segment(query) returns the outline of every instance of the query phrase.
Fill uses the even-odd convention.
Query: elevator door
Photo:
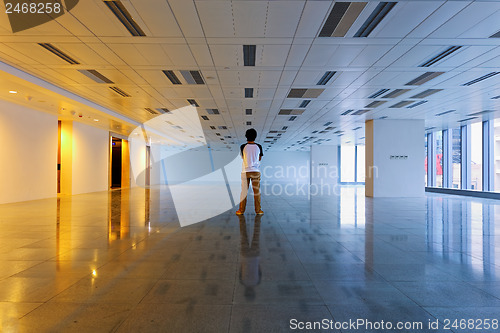
[[[117,138],[112,138],[112,142],[111,165],[111,188],[122,188],[122,140]]]

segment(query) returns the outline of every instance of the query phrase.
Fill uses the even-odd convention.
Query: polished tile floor
[[[482,332],[500,332],[494,324],[500,317],[500,201],[431,194],[419,199],[366,199],[362,187],[343,187],[340,196],[264,196],[262,202],[265,215],[259,218],[249,211],[244,217],[236,217],[233,210],[205,221],[180,228],[168,189],[144,189],[120,190],[11,204],[0,205],[0,332],[260,332],[319,331],[318,322],[336,332],[473,332],[482,324]],[[380,326],[381,321],[407,324],[422,323],[422,327],[387,330]],[[460,328],[461,320],[474,319],[473,328]],[[349,322],[363,319],[366,326],[346,326]]]

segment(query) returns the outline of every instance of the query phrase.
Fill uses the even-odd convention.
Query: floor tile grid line
[[[93,274],[91,272],[83,277],[76,281],[65,289],[58,293],[27,313],[20,317],[19,319],[23,318],[29,315],[39,308],[48,303],[67,290],[83,281]],[[104,263],[96,269],[98,270],[111,262],[115,259],[124,254],[124,253],[133,249],[133,245],[130,248],[126,249],[115,257],[110,259],[109,261]],[[134,305],[130,312],[132,312],[148,294],[154,286],[153,284],[152,287],[145,293],[143,297],[138,303]],[[142,258],[153,255],[153,250],[161,246],[158,243],[154,248],[149,250],[147,254]],[[146,241],[146,240],[151,237],[155,234],[151,234],[141,240],[140,242]],[[126,321],[124,320],[115,328],[117,329]],[[136,265],[142,261],[137,259],[135,262]],[[165,241],[169,236],[164,237],[161,243]],[[117,277],[113,277],[113,281]],[[108,288],[112,288],[111,284]],[[51,260],[46,260],[49,261]]]

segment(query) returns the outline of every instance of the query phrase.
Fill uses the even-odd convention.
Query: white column
[[[373,197],[424,197],[425,175],[424,163],[425,159],[424,145],[425,133],[423,120],[368,120],[366,124],[365,140],[366,144],[366,196]]]

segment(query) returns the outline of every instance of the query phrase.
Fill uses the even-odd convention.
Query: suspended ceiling
[[[425,119],[427,128],[456,127],[466,123],[497,117],[500,104],[500,1],[404,1],[384,3],[377,1],[350,2],[314,1],[292,1],[133,0],[120,1],[144,36],[134,36],[125,26],[102,0],[82,0],[71,11],[48,23],[13,34],[5,10],[0,11],[0,58],[3,62],[94,103],[77,104],[64,108],[68,117],[84,114],[90,121],[99,116],[106,118],[106,126],[126,132],[168,110],[175,110],[195,103],[207,140],[212,146],[220,148],[243,141],[245,129],[253,127],[260,133],[259,139],[267,149],[280,150],[307,149],[312,144],[363,143],[365,121],[369,119]],[[33,101],[48,100],[46,105],[33,107],[61,114],[61,95],[45,96],[47,87],[38,89],[31,85],[29,95]],[[23,104],[32,103],[21,89],[19,97],[7,96],[3,90],[0,98],[24,99]],[[1,87],[6,91],[10,78],[3,74]],[[66,60],[49,51],[51,47],[67,56]],[[164,129],[167,134],[171,129],[167,124]]]

